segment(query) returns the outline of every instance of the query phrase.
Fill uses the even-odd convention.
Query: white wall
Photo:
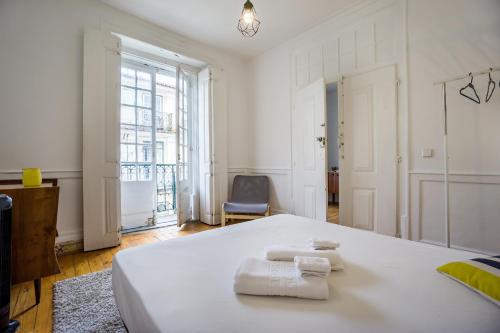
[[[440,244],[445,242],[444,224],[443,143],[443,120],[441,87],[433,85],[434,81],[485,69],[491,66],[500,67],[500,0],[469,1],[465,0],[420,1],[411,0],[408,7],[409,49],[410,122],[411,222],[410,238]],[[449,144],[450,200],[451,244],[455,247],[497,253],[500,249],[500,244],[494,236],[500,234],[500,133],[500,92],[496,91],[489,103],[483,103],[487,85],[487,75],[474,80],[483,104],[477,105],[458,94],[458,90],[467,84],[468,80],[450,83],[448,87],[449,130],[448,135]],[[421,158],[421,151],[425,148],[434,149],[433,158]],[[492,75],[498,83],[500,73]]]
[[[255,169],[275,167],[290,170],[291,135],[290,118],[295,91],[322,76],[329,82],[334,82],[342,75],[388,64],[396,64],[400,86],[398,92],[398,148],[402,161],[399,168],[398,213],[402,222],[400,230],[405,237],[437,243],[443,243],[444,222],[442,174],[443,168],[441,97],[439,87],[433,86],[433,81],[494,66],[500,66],[500,4],[498,0],[460,1],[378,0],[355,7],[252,59],[251,68],[253,86],[252,123],[252,136],[256,137],[250,164]],[[500,122],[499,104],[500,94],[498,90],[489,105],[475,106],[457,94],[457,89],[468,82],[450,85],[450,139],[450,170],[452,174],[451,196],[452,246],[490,252],[500,251],[500,246],[490,235],[500,233],[500,185],[500,135],[498,130]],[[280,210],[292,210],[291,186],[285,190],[278,190],[276,202],[290,204],[281,206]],[[419,157],[423,148],[434,148],[434,156],[426,159]],[[484,77],[477,80],[483,99],[486,85]]]
[[[327,88],[326,100],[327,106],[327,129],[328,151],[328,170],[331,170],[332,167],[339,167],[338,132],[338,90],[336,86],[333,88]]]
[[[82,73],[83,31],[87,28],[115,31],[206,62],[222,68],[226,71],[228,79],[229,138],[229,164],[239,166],[248,164],[248,113],[246,108],[247,72],[246,61],[213,48],[187,39],[112,8],[95,0],[25,0],[21,1],[5,0],[0,2],[0,98],[0,178],[20,178],[19,169],[28,166],[39,166],[44,172],[44,177],[60,178],[61,191],[58,221],[59,241],[81,239],[82,225]]]

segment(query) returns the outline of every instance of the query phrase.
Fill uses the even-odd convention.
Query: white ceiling
[[[252,38],[244,38],[236,29],[237,21],[242,9],[244,0],[101,0],[105,3],[190,38],[245,56],[254,56],[280,43],[287,41],[305,30],[325,20],[335,14],[359,2],[359,0],[253,0],[257,14],[262,23],[258,34]]]

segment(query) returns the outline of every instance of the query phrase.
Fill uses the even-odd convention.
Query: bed
[[[435,268],[450,261],[467,259],[479,255],[395,238],[291,215],[283,214],[200,233],[194,235],[121,251],[114,257],[112,276],[115,299],[121,315],[130,332],[333,332],[500,332],[500,308],[456,282],[436,272]],[[340,253],[346,264],[345,271],[331,273],[329,278],[330,296],[327,302],[283,297],[268,297],[237,295],[233,292],[233,276],[242,258],[263,255],[264,246],[275,244],[306,244],[310,237],[323,237],[327,235],[341,241]]]

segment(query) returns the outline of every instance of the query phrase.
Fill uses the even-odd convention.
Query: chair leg
[[[268,204],[267,212],[266,210],[265,216],[270,216],[270,207]]]
[[[37,306],[40,302],[41,288],[41,279],[36,279],[35,281],[34,279],[34,283],[35,295],[36,304]]]
[[[221,226],[224,227],[226,223],[226,216],[224,208],[224,204],[222,204],[221,211]]]

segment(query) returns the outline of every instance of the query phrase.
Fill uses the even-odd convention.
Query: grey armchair
[[[234,179],[231,197],[231,201],[222,203],[221,218],[221,225],[224,227],[227,219],[243,219],[247,220],[256,219],[261,217],[270,215],[269,196],[269,180],[267,176],[249,176],[237,175]]]

